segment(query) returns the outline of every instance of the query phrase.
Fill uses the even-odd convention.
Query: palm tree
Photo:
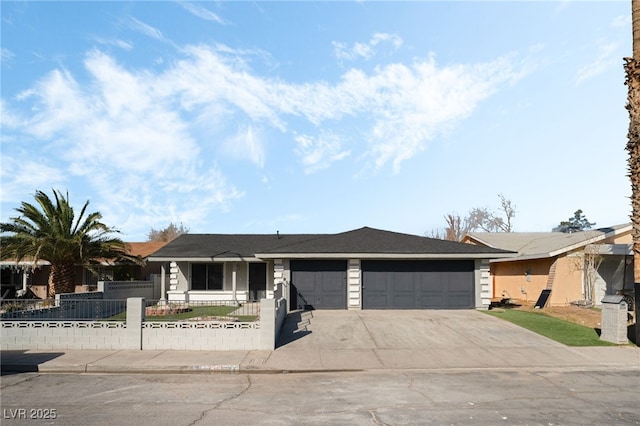
[[[628,153],[628,165],[632,191],[631,196],[631,202],[632,210],[631,214],[634,262],[634,285],[636,297],[636,302],[640,296],[640,0],[632,0],[632,24],[633,54],[632,58],[625,58],[626,84],[628,88],[627,108],[630,120],[626,149]],[[636,303],[636,344],[640,345],[640,327],[638,323],[640,304]]]
[[[59,191],[53,190],[55,204],[43,191],[37,191],[34,197],[38,206],[23,202],[16,210],[21,216],[10,218],[10,223],[0,223],[0,242],[2,250],[0,255],[2,259],[12,259],[18,262],[27,258],[35,263],[39,260],[46,260],[52,265],[48,281],[48,296],[52,297],[60,293],[71,293],[75,291],[75,273],[78,265],[94,271],[93,267],[105,261],[126,261],[141,264],[141,258],[127,254],[127,246],[121,239],[109,236],[118,231],[101,223],[102,215],[98,212],[86,214],[89,201],[85,203],[76,221],[74,211],[70,204],[68,193],[65,198]]]

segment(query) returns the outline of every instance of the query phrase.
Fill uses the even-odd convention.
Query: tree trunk
[[[51,269],[49,277],[48,288],[49,293],[47,297],[55,297],[56,294],[67,293],[75,293],[75,265],[71,263],[56,263],[51,265]]]
[[[627,108],[629,112],[630,121],[627,146],[629,175],[631,183],[631,202],[632,212],[631,217],[632,227],[634,262],[634,282],[640,282],[640,261],[636,261],[640,256],[640,63],[634,58],[625,58],[626,84],[628,87],[628,99]]]
[[[632,0],[633,58],[625,58],[626,84],[628,88],[627,108],[630,120],[627,143],[629,176],[631,183],[631,205],[632,209],[631,216],[634,265],[634,285],[636,300],[639,300],[640,286],[640,0]],[[636,302],[635,310],[636,318],[635,333],[636,345],[640,345],[640,326],[637,321],[640,317],[640,308]]]

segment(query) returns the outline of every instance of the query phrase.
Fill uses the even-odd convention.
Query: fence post
[[[123,345],[124,349],[135,349],[142,350],[142,327],[145,316],[145,310],[146,304],[144,298],[128,298],[127,301],[126,322],[127,338]]]
[[[276,303],[276,299],[260,299],[260,348],[263,350],[271,350],[275,349],[275,344],[276,332],[275,327]]]

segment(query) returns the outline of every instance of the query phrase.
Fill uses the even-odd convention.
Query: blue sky
[[[106,223],[121,230],[126,241],[144,241],[151,227],[158,229],[180,221],[194,233],[310,233],[339,232],[367,226],[421,235],[443,227],[445,213],[466,214],[473,206],[498,210],[500,193],[516,204],[515,231],[548,231],[579,208],[600,227],[628,222],[630,186],[627,179],[625,146],[628,121],[622,57],[631,55],[630,1],[575,2],[32,2],[1,1],[1,221],[7,221],[21,201],[31,201],[35,190],[66,190],[77,207],[89,199],[91,211],[101,211]]]

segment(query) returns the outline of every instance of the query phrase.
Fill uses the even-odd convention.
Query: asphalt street
[[[381,370],[377,371],[271,374],[56,374],[23,373],[3,375],[1,386],[2,425],[201,425],[313,425],[317,424],[372,425],[422,424],[529,425],[619,425],[640,424],[640,373],[637,369],[591,370],[542,368],[538,369],[468,369],[440,371],[402,370]]]
[[[48,351],[38,349],[0,352],[3,373],[0,385],[1,425],[219,425],[443,425],[640,425],[640,349],[626,345],[605,347],[567,347],[512,324],[476,311],[426,311],[392,312],[316,311],[290,315],[285,323],[280,344],[275,351],[210,351],[70,350]]]

